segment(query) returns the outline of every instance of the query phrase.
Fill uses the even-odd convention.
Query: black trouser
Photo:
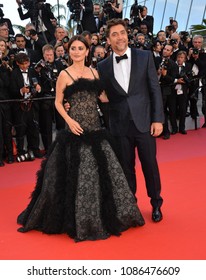
[[[2,159],[3,155],[4,147],[5,145],[6,150],[9,155],[12,155],[13,151],[12,140],[12,120],[11,109],[9,105],[10,104],[0,104],[0,159]]]
[[[170,120],[173,132],[174,131],[178,131],[177,122],[177,111],[178,109],[179,123],[179,131],[181,131],[185,130],[185,121],[187,109],[187,92],[186,90],[181,94],[178,95],[174,89],[170,97]]]
[[[130,125],[126,136],[122,136],[116,137],[117,144],[119,145],[122,154],[122,158],[123,168],[130,187],[135,196],[136,190],[136,178],[135,165],[136,147],[141,164],[146,184],[147,192],[148,195],[151,199],[151,205],[154,207],[162,206],[163,200],[160,195],[161,189],[160,175],[156,158],[156,140],[152,135],[151,137],[150,131],[143,133],[139,132],[136,128],[133,121],[130,121]]]
[[[14,124],[16,131],[16,136],[17,148],[18,154],[23,154],[24,152],[24,141],[25,135],[27,138],[28,150],[37,151],[39,150],[39,137],[38,116],[38,112],[36,112],[32,106],[30,110],[28,111],[23,111],[20,109],[14,111]]]

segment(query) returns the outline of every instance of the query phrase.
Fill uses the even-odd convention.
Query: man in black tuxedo
[[[156,144],[155,137],[160,135],[163,128],[164,114],[160,87],[158,81],[153,59],[150,51],[143,51],[133,48],[128,48],[128,37],[125,22],[121,19],[113,19],[107,22],[107,26],[106,37],[113,50],[113,54],[102,61],[98,63],[98,67],[99,75],[108,97],[109,101],[109,121],[111,134],[116,137],[122,153],[123,167],[131,189],[135,196],[136,190],[135,156],[137,148],[145,179],[148,196],[151,198],[151,204],[153,208],[152,215],[153,222],[158,222],[162,220],[161,206],[164,201],[160,195],[161,189],[160,177],[156,157]]]
[[[29,67],[30,63],[29,56],[24,53],[18,53],[15,57],[17,67],[12,71],[10,81],[10,93],[12,99],[24,99],[26,102],[18,102],[14,103],[12,107],[13,115],[13,120],[14,126],[16,130],[16,134],[17,148],[19,161],[24,161],[26,152],[24,150],[24,141],[25,135],[27,138],[27,145],[28,143],[27,151],[29,154],[29,160],[34,159],[34,157],[41,158],[42,156],[39,149],[39,138],[38,115],[38,106],[37,102],[26,101],[26,99],[31,98],[33,94],[38,95],[41,89],[37,79],[38,78],[37,73],[33,69]]]

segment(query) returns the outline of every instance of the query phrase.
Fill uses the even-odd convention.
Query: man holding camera
[[[84,31],[88,31],[91,33],[96,33],[97,31],[96,23],[95,20],[93,12],[93,4],[92,0],[70,0],[67,2],[67,6],[68,6],[71,13],[71,19],[72,19],[77,22],[77,34],[81,34]]]
[[[18,10],[19,15],[21,20],[27,19],[30,18],[32,23],[33,23],[37,32],[37,34],[42,34],[44,37],[46,42],[51,42],[54,38],[54,27],[51,21],[51,19],[55,19],[54,15],[51,10],[51,5],[49,4],[43,3],[47,1],[45,0],[37,0],[31,1],[33,0],[28,1],[20,0],[16,0],[17,3],[19,7]],[[24,5],[24,6],[28,11],[24,14],[22,9],[22,5]]]
[[[148,10],[146,6],[143,6],[135,4],[133,5],[135,6],[131,7],[131,16],[133,16],[134,20],[132,27],[139,27],[141,23],[145,23],[147,25],[148,29],[148,35],[149,33],[152,37],[153,31],[154,20],[153,16],[147,14],[148,12]]]
[[[170,131],[168,125],[168,113],[171,114],[171,109],[170,111],[171,103],[171,97],[172,89],[174,86],[174,82],[175,78],[177,75],[177,70],[175,62],[170,58],[173,52],[173,46],[169,44],[166,44],[163,49],[162,57],[161,58],[157,57],[153,58],[156,60],[156,65],[158,60],[160,62],[158,71],[157,72],[159,76],[159,82],[161,87],[164,110],[164,112],[165,120],[163,126],[163,130],[162,135],[164,140],[166,140],[170,138]]]
[[[24,53],[20,53],[15,56],[15,59],[17,66],[11,73],[10,85],[11,99],[22,99],[22,102],[18,102],[14,103],[12,107],[13,113],[13,120],[14,126],[16,130],[16,137],[18,157],[17,157],[19,162],[27,160],[31,160],[35,159],[35,157],[39,158],[43,157],[39,150],[39,138],[38,115],[38,106],[37,102],[32,102],[32,98],[37,95],[41,92],[41,88],[38,82],[38,77],[36,73],[30,66],[30,60],[28,55]],[[24,139],[26,135],[28,146],[27,151],[24,150]]]
[[[55,97],[56,87],[56,81],[59,74],[65,67],[63,65],[60,60],[55,60],[54,49],[52,45],[47,44],[42,48],[43,55],[43,59],[37,63],[35,68],[39,71],[42,89],[41,93],[41,97],[45,97],[49,99],[43,100],[39,102],[40,110],[39,114],[40,118],[39,120],[40,130],[41,135],[43,144],[46,152],[49,148],[52,142],[52,125],[54,120],[55,122],[57,130],[64,129],[65,125],[64,119],[58,113],[54,106],[54,99],[51,97]]]
[[[201,35],[195,35],[192,40],[193,47],[189,49],[188,57],[189,61],[192,65],[192,70],[196,75],[199,78],[196,83],[194,87],[192,88],[193,92],[192,93],[190,88],[190,97],[192,96],[193,97],[195,91],[196,98],[191,98],[190,99],[190,111],[191,117],[195,119],[199,115],[198,112],[197,106],[198,94],[199,88],[202,94],[202,113],[204,114],[205,120],[203,127],[206,127],[206,108],[205,104],[206,98],[206,54],[203,48],[203,36]]]

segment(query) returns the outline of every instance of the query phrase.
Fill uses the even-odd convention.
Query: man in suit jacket
[[[25,135],[27,138],[27,145],[28,143],[27,151],[31,154],[32,151],[32,157],[29,159],[33,159],[33,157],[41,158],[42,156],[39,149],[39,139],[38,116],[38,106],[37,102],[32,102],[26,101],[24,102],[17,102],[12,106],[13,116],[13,120],[14,126],[16,130],[16,136],[18,156],[20,157],[25,155],[24,146],[24,141]],[[38,77],[36,71],[29,67],[30,63],[29,56],[24,53],[18,53],[15,57],[16,62],[18,67],[17,67],[12,71],[10,81],[10,93],[12,99],[24,99],[28,98],[32,96],[32,88],[36,90],[37,95],[41,90],[41,88],[37,81],[37,85],[36,82]],[[34,78],[36,78],[35,84],[34,82]]]
[[[151,199],[153,221],[158,222],[162,220],[161,206],[164,201],[160,195],[161,189],[160,177],[156,157],[156,144],[155,137],[161,134],[163,128],[162,124],[164,120],[161,92],[151,52],[128,48],[128,37],[125,22],[121,19],[113,19],[107,22],[107,29],[106,33],[107,39],[113,50],[113,54],[104,60],[98,63],[98,69],[100,78],[108,96],[110,104],[109,108],[110,112],[109,116],[110,130],[111,134],[115,136],[121,149],[124,170],[134,196],[136,192],[135,160],[136,148],[137,148],[143,171],[145,178],[147,191],[148,195]]]

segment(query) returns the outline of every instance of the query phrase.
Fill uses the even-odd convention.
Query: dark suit
[[[170,120],[172,128],[172,131],[178,131],[177,122],[177,111],[178,109],[179,121],[179,131],[184,131],[185,129],[185,121],[187,109],[188,92],[189,84],[190,83],[183,83],[185,84],[181,84],[181,86],[182,94],[177,94],[177,89],[173,87],[172,92],[170,98]],[[191,64],[190,64],[186,62],[184,66],[180,67],[183,69],[179,69],[178,65],[176,64],[177,71],[178,75],[177,74],[176,79],[183,77],[184,72],[187,76],[191,71]]]
[[[136,193],[135,157],[135,148],[137,147],[140,160],[145,178],[148,195],[151,199],[151,203],[153,207],[161,206],[162,200],[160,194],[161,186],[156,156],[156,142],[154,137],[150,133],[151,123],[156,122],[163,123],[164,117],[161,93],[153,60],[151,52],[147,51],[143,51],[131,48],[131,70],[129,88],[127,94],[117,81],[114,76],[113,59],[113,55],[98,63],[98,69],[100,78],[108,96],[110,104],[109,109],[109,116],[110,132],[115,136],[122,151],[123,167],[131,189],[134,194]]]
[[[83,16],[81,22],[83,31],[89,31],[91,33],[96,33],[97,31],[97,29],[95,19],[93,13],[93,2],[90,0],[85,0],[83,4],[85,6],[85,10],[83,12]]]
[[[42,7],[42,15],[41,17],[44,24],[47,30],[45,33],[48,42],[54,39],[54,35],[55,29],[50,20],[55,18],[54,15],[51,10],[50,5],[51,4],[43,4]],[[28,19],[29,17],[36,28],[38,33],[37,19],[36,10],[37,9],[30,8],[24,15],[23,12],[22,7],[19,7],[18,10],[19,15],[21,20]]]
[[[23,154],[24,152],[23,147],[24,149],[24,137],[27,136],[28,150],[31,150],[35,152],[39,150],[39,139],[38,116],[38,106],[37,102],[33,102],[29,111],[23,109],[20,102],[15,102],[12,107],[13,115],[13,120],[16,131],[16,137],[18,154]],[[23,76],[21,71],[18,67],[13,70],[11,75],[10,84],[10,91],[12,99],[21,99],[23,98],[19,90],[24,87],[24,81]],[[36,73],[33,69],[29,68],[28,70],[28,74],[30,85],[32,85],[32,78],[35,77],[37,78]]]

